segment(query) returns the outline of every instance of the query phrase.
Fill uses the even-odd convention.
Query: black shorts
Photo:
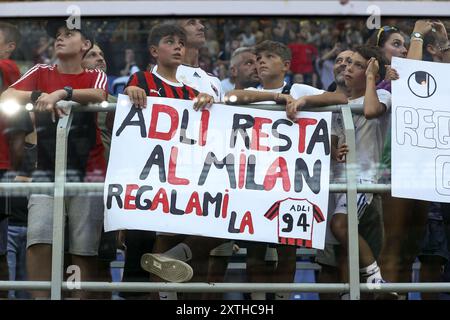
[[[114,231],[106,232],[103,231],[101,234],[100,244],[98,254],[98,259],[103,261],[110,262],[115,260],[116,258],[117,242],[118,231]]]

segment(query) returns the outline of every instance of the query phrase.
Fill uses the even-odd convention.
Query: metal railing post
[[[64,254],[64,200],[66,177],[67,153],[67,142],[73,115],[70,107],[66,109],[68,111],[68,115],[60,119],[57,126],[56,139],[55,170],[54,196],[53,219],[53,232],[52,255],[51,295],[51,300],[61,300],[62,284],[63,280]]]
[[[348,240],[348,266],[349,276],[350,298],[352,300],[360,300],[359,265],[358,224],[357,211],[357,188],[356,155],[355,130],[353,121],[352,112],[348,106],[345,105],[341,107],[344,125],[346,141],[349,151],[346,157],[346,173],[347,195]]]

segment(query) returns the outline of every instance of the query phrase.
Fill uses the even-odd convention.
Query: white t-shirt
[[[221,81],[221,85],[223,92],[223,94],[225,94],[230,91],[235,89],[235,84],[230,81],[230,78],[226,78]]]
[[[130,76],[134,74],[135,73],[140,71],[139,67],[135,65],[134,65],[132,66],[131,66],[130,70],[129,74],[130,72]]]
[[[176,75],[178,80],[202,93],[207,93],[214,97],[215,102],[223,101],[223,97],[224,95],[221,86],[220,80],[216,77],[206,72],[199,67],[193,67],[185,65],[180,65],[177,70],[177,74]]]
[[[298,99],[304,96],[318,95],[323,93],[326,91],[318,89],[308,85],[295,83],[291,86],[290,93],[291,97],[295,99]],[[264,88],[260,86],[256,88],[252,87],[244,89],[246,90],[262,91],[266,92],[281,93],[283,89],[286,85],[284,82],[283,86],[275,89],[264,89]],[[277,104],[273,101],[264,101],[262,102],[255,102],[258,104]]]
[[[377,94],[380,102],[386,106],[386,112],[382,115],[374,119],[368,120],[362,115],[353,115],[353,120],[355,128],[356,152],[357,170],[360,183],[376,183],[378,179],[377,171],[381,157],[387,130],[390,123],[391,94],[387,91],[383,89],[378,89]],[[332,135],[338,136],[339,144],[345,141],[345,130],[341,113],[334,113],[332,123]],[[334,174],[333,180],[341,182],[345,180],[345,165],[337,164],[332,170]],[[349,100],[349,104],[364,104],[364,96],[361,97],[353,100]]]
[[[200,92],[209,94],[214,97],[215,102],[219,102],[223,101],[223,92],[221,86],[220,80],[216,77],[206,72],[199,67],[193,67],[181,64],[177,69],[176,75],[177,79],[185,84],[190,87]],[[157,70],[157,65],[152,69]]]

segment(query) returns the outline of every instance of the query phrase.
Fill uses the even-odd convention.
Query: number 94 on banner
[[[308,247],[312,247],[312,242],[315,223],[323,223],[325,219],[319,207],[306,199],[287,198],[287,199],[278,201],[273,205],[265,215],[266,219],[272,220],[276,218],[278,219],[278,231],[277,229],[279,243],[293,245]]]

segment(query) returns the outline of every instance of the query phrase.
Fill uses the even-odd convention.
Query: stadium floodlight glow
[[[107,108],[108,106],[108,102],[106,101],[104,101],[100,104],[102,108]]]
[[[20,109],[20,107],[19,103],[15,100],[8,100],[2,103],[0,108],[4,114],[5,114],[8,116],[12,116],[17,113]]]
[[[28,102],[25,106],[25,109],[28,111],[32,111],[34,107],[33,104],[29,103]]]

